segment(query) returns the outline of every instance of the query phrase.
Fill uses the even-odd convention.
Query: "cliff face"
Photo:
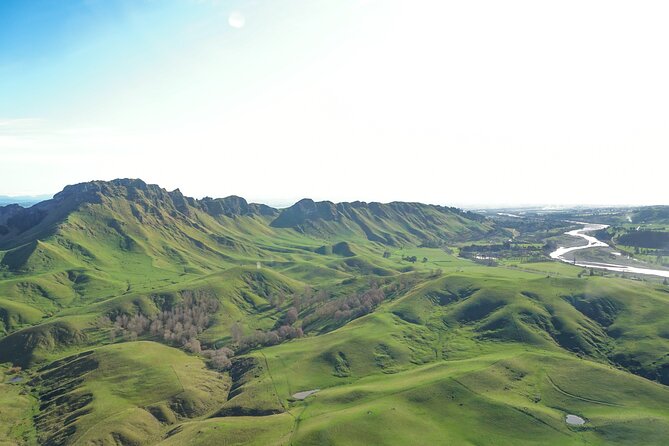
[[[230,196],[228,197],[215,199],[207,197],[197,202],[200,208],[212,216],[224,215],[229,217],[254,215],[273,216],[278,214],[278,210],[262,204],[248,203],[244,198],[236,196]]]

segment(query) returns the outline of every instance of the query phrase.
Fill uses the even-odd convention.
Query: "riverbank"
[[[577,251],[595,248],[611,248],[608,244],[599,240],[595,237],[588,234],[592,232],[607,228],[608,225],[601,224],[583,223],[579,222],[579,224],[584,224],[583,228],[566,232],[565,234],[570,236],[584,239],[587,243],[583,245],[568,247],[560,247],[549,254],[551,258],[580,267],[601,269],[615,272],[646,275],[650,275],[669,278],[669,270],[652,269],[643,267],[626,265],[618,263],[603,262],[583,261],[576,260],[573,254]],[[620,254],[612,250],[611,254],[615,256],[620,256]]]

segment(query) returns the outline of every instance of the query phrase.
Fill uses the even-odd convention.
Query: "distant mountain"
[[[43,201],[28,208],[15,205],[0,207],[0,248],[10,248],[44,236],[58,230],[58,225],[65,222],[72,213],[81,212],[88,214],[105,215],[110,225],[115,226],[112,220],[121,223],[152,221],[156,224],[187,223],[192,227],[196,222],[187,220],[201,212],[216,218],[226,217],[257,216],[271,217],[277,214],[276,210],[265,205],[249,204],[242,198],[234,196],[216,199],[207,198],[200,200],[184,196],[178,189],[170,192],[156,185],[148,184],[138,179],[119,179],[111,181],[95,181],[68,186],[49,200]]]
[[[131,220],[141,224],[152,220],[156,225],[184,224],[203,230],[206,223],[201,216],[206,215],[221,224],[225,218],[257,218],[270,228],[292,229],[298,232],[318,237],[361,238],[393,246],[408,244],[428,246],[440,246],[446,241],[462,241],[480,237],[492,230],[491,222],[479,215],[454,208],[416,203],[394,202],[389,204],[357,202],[348,203],[316,202],[306,198],[281,211],[262,204],[249,203],[241,197],[212,198],[207,197],[200,200],[185,196],[178,190],[170,191],[137,179],[119,179],[111,181],[96,181],[67,186],[52,198],[27,208],[16,205],[0,206],[0,249],[12,248],[58,231],[58,225],[65,222],[71,213],[80,212],[100,214],[103,210],[108,220],[128,224]],[[207,233],[221,232],[220,228],[209,227]],[[116,228],[118,223],[107,223]]]
[[[271,207],[263,204],[249,203],[242,197],[234,196],[230,196],[225,198],[220,198],[214,199],[206,197],[201,200],[197,201],[199,207],[212,216],[223,215],[230,217],[245,215],[256,215],[273,216],[277,215],[278,211]]]
[[[378,266],[361,257],[355,259],[356,243],[374,242],[382,253],[385,247],[439,247],[458,242],[480,239],[494,230],[492,223],[480,215],[452,208],[416,203],[345,203],[317,202],[305,199],[284,210],[278,210],[265,205],[250,203],[240,197],[194,199],[183,195],[179,190],[170,191],[137,179],[119,179],[111,181],[96,181],[67,186],[52,198],[27,208],[16,205],[0,206],[0,272],[25,273],[67,272],[69,278],[80,277],[79,282],[67,285],[84,292],[101,280],[118,292],[119,283],[109,285],[108,281],[135,275],[149,267],[152,275],[167,277],[176,274],[206,274],[227,266],[255,264],[256,259],[270,259],[274,262],[293,263],[293,253],[309,255],[332,251],[338,255],[337,264],[327,274],[338,276],[345,271],[388,276],[396,266]]]
[[[632,213],[631,220],[634,223],[656,223],[665,224],[669,223],[669,206],[647,206],[634,209]]]
[[[4,206],[12,204],[17,204],[26,207],[31,206],[45,200],[51,198],[51,195],[27,196],[8,196],[0,195],[0,206]]]

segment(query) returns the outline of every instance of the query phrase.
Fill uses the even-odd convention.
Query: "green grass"
[[[166,446],[178,446],[186,444],[197,446],[279,446],[289,444],[291,431],[294,419],[288,414],[278,414],[269,416],[257,417],[238,417],[216,418],[195,422],[182,424],[178,430],[160,444]]]
[[[487,234],[492,238],[507,237],[503,229],[490,234],[493,224],[417,206],[413,211],[393,210],[386,218],[352,206],[345,219],[317,221],[297,228],[272,226],[273,217],[264,215],[213,216],[196,207],[179,210],[165,198],[151,199],[140,189],[133,200],[112,194],[95,203],[81,203],[10,239],[0,239],[0,360],[4,382],[0,382],[0,444],[184,444],[207,445],[528,444],[664,444],[669,436],[669,289],[659,283],[580,275],[582,269],[559,262],[524,263],[506,260],[496,267],[483,266],[448,253]],[[204,358],[161,343],[148,335],[135,342],[123,337],[111,344],[106,316],[157,313],[163,302],[179,302],[188,292],[217,299],[220,305],[200,339],[205,345],[234,346],[229,328],[238,323],[246,333],[276,328],[295,301],[291,296],[308,288],[329,293],[326,302],[300,308],[297,325],[311,318],[306,337],[241,353],[228,372],[220,373],[207,368]],[[370,313],[353,320],[313,319],[322,305],[367,290],[373,281],[386,291],[386,299]],[[4,373],[11,363],[26,366],[21,383],[9,384]],[[581,427],[570,427],[563,421],[566,414],[580,415],[588,421]],[[321,389],[302,402],[292,397],[297,391]],[[277,308],[270,303],[279,293],[289,297]],[[445,241],[450,248],[429,248]],[[415,264],[401,259],[415,255]]]
[[[226,401],[230,384],[228,378],[206,368],[201,360],[173,348],[150,342],[131,342],[103,347],[64,359],[40,371],[35,382],[42,406],[46,409],[37,424],[40,442],[68,441],[84,444],[115,444],[115,437],[127,442],[144,443],[157,440],[167,428],[178,420],[210,416]],[[63,427],[62,418],[66,414],[69,421]]]
[[[669,401],[669,392],[661,386],[638,378],[630,380],[628,374],[594,363],[558,354],[551,355],[541,352],[526,352],[517,347],[509,347],[500,352],[466,360],[441,362],[390,375],[372,375],[359,379],[355,383],[327,388],[290,409],[298,417],[294,444],[409,444],[418,432],[422,443],[439,444],[444,441],[456,444],[602,444],[627,444],[620,436],[620,431],[639,432],[646,444],[661,444],[669,429],[669,419],[664,405]],[[589,421],[586,428],[571,428],[564,423],[564,416],[569,413],[581,415]],[[593,390],[592,382],[601,384]],[[625,392],[618,391],[621,385],[625,386]]]
[[[13,374],[8,374],[8,367],[0,365],[0,445],[7,446],[18,444],[31,444],[35,442],[36,438],[35,426],[33,424],[32,416],[37,410],[35,398],[25,390],[24,384],[26,377],[25,373]],[[17,379],[17,377],[23,381],[12,384],[11,379]]]

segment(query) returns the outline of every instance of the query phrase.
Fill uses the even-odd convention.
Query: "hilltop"
[[[482,236],[492,228],[485,218],[477,214],[453,208],[415,203],[394,202],[389,204],[357,202],[348,203],[316,202],[310,199],[304,199],[287,208],[280,210],[262,204],[248,203],[244,198],[236,196],[215,199],[207,197],[200,200],[185,196],[177,189],[172,191],[135,179],[120,179],[107,182],[97,181],[68,186],[49,200],[41,202],[29,208],[25,208],[14,205],[0,207],[0,246],[8,246],[28,239],[42,236],[51,225],[57,224],[71,213],[80,210],[87,205],[103,205],[111,208],[115,199],[130,203],[133,214],[137,219],[147,212],[158,214],[165,212],[175,218],[190,218],[201,212],[213,217],[264,217],[272,228],[289,228],[318,235],[335,235],[342,232],[365,236],[368,240],[394,245],[402,243],[429,243],[437,245],[446,238],[455,237],[460,241]]]

